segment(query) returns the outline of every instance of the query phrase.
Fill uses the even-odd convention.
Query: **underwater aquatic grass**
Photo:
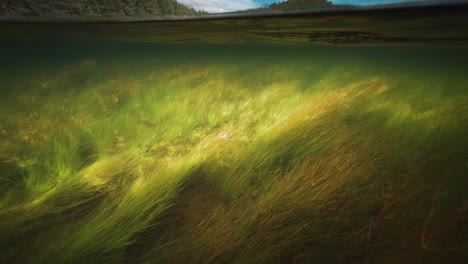
[[[271,66],[256,62],[235,65],[185,64],[163,67],[145,61],[138,71],[119,67],[103,71],[98,62],[86,61],[60,69],[58,75],[46,75],[47,90],[32,87],[19,93],[16,100],[30,106],[2,114],[2,128],[6,129],[0,155],[3,177],[22,179],[1,192],[0,225],[2,260],[45,263],[140,262],[244,263],[307,262],[311,260],[322,263],[409,260],[415,255],[444,257],[451,253],[453,260],[464,254],[463,233],[450,242],[446,240],[462,225],[466,209],[463,191],[467,185],[463,157],[465,146],[466,96],[463,91],[445,92],[447,82],[436,75],[428,79],[418,76],[395,75],[395,70],[373,69],[364,62],[357,65],[350,60],[339,64],[320,60],[291,62]],[[186,201],[196,194],[206,206],[203,210]],[[189,230],[169,224],[177,220],[177,224],[190,226]],[[209,196],[201,186],[209,186]]]

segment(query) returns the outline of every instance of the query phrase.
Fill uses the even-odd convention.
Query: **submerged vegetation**
[[[418,51],[372,50],[365,52],[356,48],[340,53],[337,48],[318,48],[317,52],[297,48],[297,53],[260,48],[252,53],[242,52],[229,58],[221,49],[202,59],[195,55],[203,52],[184,47],[180,59],[146,52],[144,56],[111,58],[93,57],[70,60],[29,71],[23,68],[8,76],[2,73],[3,85],[0,122],[0,263],[417,263],[442,262],[461,263],[468,253],[466,192],[468,188],[466,152],[468,145],[468,100],[463,65],[453,65],[455,60],[438,58],[437,50]],[[425,58],[428,53],[434,56],[430,61]],[[275,57],[270,54],[288,54]]]

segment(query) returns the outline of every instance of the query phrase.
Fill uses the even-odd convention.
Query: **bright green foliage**
[[[367,263],[462,262],[467,252],[467,166],[466,162],[468,105],[464,67],[453,58],[466,58],[466,49],[456,53],[441,49],[419,49],[316,47],[262,47],[241,50],[238,46],[199,49],[193,46],[157,46],[150,48],[136,45],[127,50],[114,49],[111,57],[90,56],[44,67],[35,67],[33,72],[23,69],[10,69],[11,73],[0,75],[9,88],[4,88],[0,115],[0,263]],[[200,57],[208,49],[213,57]]]

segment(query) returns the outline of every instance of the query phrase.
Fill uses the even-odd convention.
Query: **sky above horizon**
[[[214,13],[225,12],[255,8],[274,3],[285,1],[286,0],[177,0],[181,3],[194,8],[198,10],[204,10],[208,12]],[[349,4],[362,5],[377,4],[397,2],[402,2],[406,0],[329,0],[335,4]],[[408,1],[424,1],[422,0],[407,0]]]

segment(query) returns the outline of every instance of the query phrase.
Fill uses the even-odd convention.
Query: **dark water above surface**
[[[160,18],[120,18],[94,19],[90,18],[68,19],[41,18],[37,19],[17,18],[3,18],[0,22],[3,40],[64,41],[78,42],[171,43],[239,43],[296,44],[300,43],[390,45],[468,45],[468,3],[424,4],[417,5],[393,5],[372,7],[325,9],[271,13],[217,15],[181,18],[176,17]]]
[[[296,61],[319,59],[335,62],[369,60],[376,65],[391,67],[396,61],[401,68],[406,65],[414,70],[420,66],[429,67],[433,66],[433,70],[460,69],[465,65],[468,45],[468,3],[435,4],[430,2],[410,5],[392,5],[377,7],[343,8],[327,10],[312,10],[270,13],[217,15],[196,17],[142,18],[80,18],[76,19],[58,18],[12,18],[4,17],[0,21],[2,60],[9,70],[33,67],[43,67],[90,58],[108,59],[125,63],[152,58],[165,63],[182,63],[215,61],[219,63],[237,63],[255,61],[278,63],[283,60]],[[440,67],[445,62],[447,67]]]
[[[128,60],[153,57],[166,62],[217,61],[221,63],[233,60],[248,60],[256,57],[260,60],[305,60],[313,58],[329,59],[330,61],[355,60],[366,57],[381,65],[390,65],[397,59],[401,65],[416,64],[427,66],[445,62],[459,68],[465,63],[466,51],[468,47],[468,3],[451,2],[447,4],[424,2],[411,5],[386,5],[373,7],[338,8],[327,10],[312,10],[270,13],[217,15],[196,17],[140,18],[61,18],[15,18],[3,17],[0,21],[2,60],[4,64],[21,68],[32,66],[60,64],[70,60],[77,60],[88,57],[95,57]]]

